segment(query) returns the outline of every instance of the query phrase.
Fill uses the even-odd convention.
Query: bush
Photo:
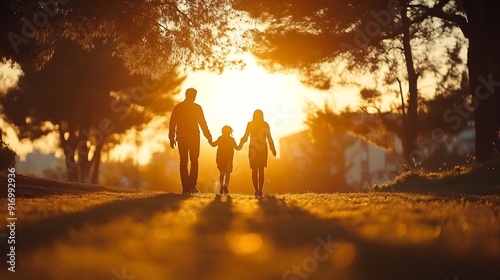
[[[376,191],[390,191],[413,192],[437,192],[442,191],[464,193],[487,194],[495,194],[500,193],[500,187],[498,184],[500,176],[500,157],[487,162],[481,163],[472,162],[462,166],[456,166],[452,169],[438,172],[428,172],[420,170],[405,171],[390,181],[382,184],[375,184],[371,186],[371,190]]]
[[[14,167],[15,163],[16,153],[5,144],[4,142],[0,141],[0,170],[4,170],[10,167]]]

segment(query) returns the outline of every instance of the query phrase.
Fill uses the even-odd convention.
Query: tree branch
[[[429,7],[422,4],[407,5],[407,7],[412,8],[418,8],[424,11],[426,13],[420,17],[422,19],[416,18],[419,19],[411,22],[416,23],[420,22],[429,16],[436,17],[456,24],[462,31],[466,38],[470,34],[467,19],[463,16],[456,14],[452,14],[446,13],[443,9],[445,5],[449,3],[449,0],[439,0],[433,7]]]
[[[443,19],[443,20],[455,23],[462,31],[465,37],[468,38],[470,34],[469,26],[466,18],[462,16],[455,14],[449,14],[445,12],[442,10],[430,10],[432,11],[428,14],[431,16],[437,17]]]
[[[167,1],[162,4],[168,6],[169,6],[173,8],[178,14],[188,22],[190,26],[194,26],[194,24],[190,17],[185,13],[178,8],[178,6],[173,3]],[[158,7],[163,5],[161,4],[158,5]]]

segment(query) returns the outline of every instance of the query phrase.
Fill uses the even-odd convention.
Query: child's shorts
[[[220,170],[218,171],[230,173],[233,171],[233,165],[232,161],[228,161],[230,162],[217,163],[217,168]]]

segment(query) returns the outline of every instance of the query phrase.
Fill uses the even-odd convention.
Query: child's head
[[[223,135],[227,135],[230,136],[232,134],[233,130],[231,127],[226,125],[226,127],[225,125],[222,129],[222,133]]]

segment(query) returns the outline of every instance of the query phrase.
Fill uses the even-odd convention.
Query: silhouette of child
[[[237,145],[233,137],[231,136],[233,131],[231,127],[226,125],[222,129],[222,135],[215,141],[210,143],[212,147],[218,147],[216,157],[217,168],[219,169],[220,174],[219,178],[220,182],[220,194],[228,194],[228,187],[230,180],[230,175],[233,169],[233,162],[234,150],[239,150],[242,148]]]

